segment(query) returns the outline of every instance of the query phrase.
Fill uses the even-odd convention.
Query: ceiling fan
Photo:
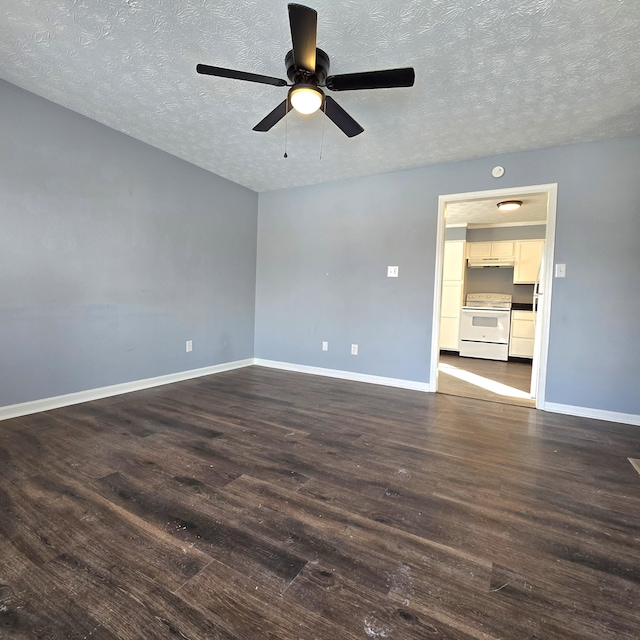
[[[268,131],[293,108],[300,113],[309,114],[321,109],[349,138],[365,131],[332,97],[323,92],[323,88],[336,91],[405,87],[414,86],[415,73],[412,67],[329,76],[330,57],[316,46],[317,12],[309,7],[297,4],[288,4],[290,28],[293,48],[285,56],[287,75],[291,83],[279,78],[218,67],[201,64],[196,66],[197,73],[272,85],[291,87],[287,98],[254,127],[253,131]]]

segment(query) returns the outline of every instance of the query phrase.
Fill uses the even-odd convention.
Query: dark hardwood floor
[[[640,460],[640,428],[540,412],[531,409],[251,367],[0,423],[0,637],[13,639],[231,639],[331,640],[380,639],[575,640],[638,639],[640,635],[640,477],[628,459]]]
[[[501,361],[462,357],[448,353],[440,353],[439,360],[438,391],[446,394],[510,404],[518,406],[535,407],[535,399],[531,399],[529,394],[531,385],[532,366],[530,362],[522,361]]]

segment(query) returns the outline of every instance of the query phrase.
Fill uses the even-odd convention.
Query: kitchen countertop
[[[519,303],[516,302],[512,303],[512,310],[525,311],[533,311],[533,304],[531,303]]]

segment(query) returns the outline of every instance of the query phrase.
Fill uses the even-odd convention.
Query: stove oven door
[[[461,312],[460,327],[460,356],[507,360],[510,323],[511,314],[509,310],[463,308]]]
[[[509,339],[510,319],[511,314],[509,310],[479,309],[463,308],[461,313],[460,336],[461,340],[507,344]]]

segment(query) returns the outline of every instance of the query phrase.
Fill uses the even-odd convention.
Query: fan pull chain
[[[321,139],[320,156],[320,160],[322,160],[323,151],[324,133],[325,129],[326,113],[326,102],[324,102],[322,110],[324,116],[322,119],[322,132]]]
[[[286,102],[285,113],[285,146],[284,159],[288,158],[287,150],[288,134],[288,121],[289,105],[289,101],[288,98]]]

